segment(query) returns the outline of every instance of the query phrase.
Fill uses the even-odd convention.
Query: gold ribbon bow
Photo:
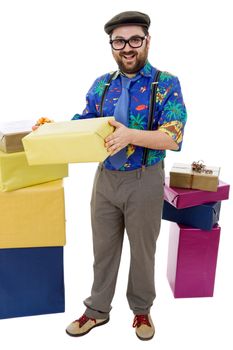
[[[196,162],[194,161],[192,164],[192,170],[196,172],[201,173],[212,174],[213,172],[212,170],[208,169],[206,169],[206,166],[202,160],[200,160]]]
[[[54,122],[54,121],[50,119],[45,117],[42,117],[38,119],[35,125],[38,126],[42,125],[46,123],[50,123]]]

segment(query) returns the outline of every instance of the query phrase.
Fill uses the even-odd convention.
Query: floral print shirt
[[[187,117],[186,109],[183,100],[180,84],[178,78],[167,72],[162,72],[158,84],[156,99],[156,110],[154,115],[152,129],[164,132],[170,136],[177,144],[180,151],[182,143],[184,128]],[[129,123],[127,127],[142,130],[147,130],[147,124],[148,120],[151,85],[154,79],[156,69],[147,61],[145,65],[138,73],[142,76],[130,85],[129,93],[130,97],[129,116]],[[86,107],[82,114],[74,114],[73,120],[79,119],[100,117],[100,108],[101,98],[106,84],[110,77],[110,72],[96,79],[86,96]],[[103,116],[113,116],[115,107],[121,93],[121,85],[120,72],[118,71],[113,78],[105,96],[103,108]],[[128,145],[127,150],[127,161],[119,170],[125,171],[136,169],[142,166],[143,152],[144,148],[133,145]],[[146,166],[153,165],[165,158],[166,154],[166,150],[157,150],[149,149]],[[104,162],[104,166],[108,169],[115,170],[108,158]]]

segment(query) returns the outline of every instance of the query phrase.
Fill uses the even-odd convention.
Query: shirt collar
[[[145,65],[144,66],[139,72],[142,76],[148,77],[152,77],[152,73],[153,69],[152,65],[148,62],[150,61],[146,61]],[[115,80],[121,73],[120,69],[119,71],[118,69],[114,75],[112,80]]]
[[[146,62],[144,66],[140,71],[140,73],[142,76],[151,77],[152,77],[153,73],[153,68],[151,64],[150,65],[149,61],[146,61]]]

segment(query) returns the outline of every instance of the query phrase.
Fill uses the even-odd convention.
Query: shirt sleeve
[[[162,111],[161,116],[158,123],[158,130],[164,132],[170,136],[176,143],[179,147],[177,151],[180,151],[181,149],[183,139],[184,129],[185,123],[186,125],[187,115],[186,108],[183,99],[180,83],[177,77],[173,77],[173,82],[167,87],[166,91],[169,91],[162,104]]]

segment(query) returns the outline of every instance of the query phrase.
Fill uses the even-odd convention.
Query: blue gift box
[[[64,312],[65,308],[64,295],[63,254],[63,247],[44,247],[40,248],[26,248],[0,249],[0,319],[24,316]]]
[[[162,218],[166,220],[193,227],[205,230],[212,230],[213,227],[219,220],[220,209],[221,205],[221,201],[209,203],[204,204],[187,208],[179,209],[176,208],[168,202],[169,201],[164,200],[163,213]]]

